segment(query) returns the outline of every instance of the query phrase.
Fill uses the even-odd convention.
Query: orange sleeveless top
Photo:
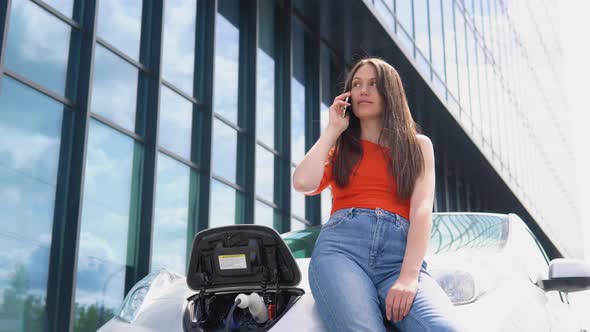
[[[325,165],[323,176],[319,185],[315,191],[305,194],[311,196],[316,195],[323,191],[326,187],[331,186],[333,198],[332,203],[331,215],[336,211],[341,209],[354,207],[374,209],[378,207],[400,215],[409,221],[410,207],[410,200],[400,200],[397,195],[397,183],[394,177],[390,175],[388,169],[389,149],[366,140],[361,140],[363,151],[363,155],[351,174],[349,180],[349,184],[345,187],[339,187],[332,177],[333,173],[331,161],[334,151],[334,147],[330,152],[329,158]]]

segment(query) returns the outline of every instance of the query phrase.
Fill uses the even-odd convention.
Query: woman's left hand
[[[386,298],[386,315],[389,322],[393,316],[394,322],[398,322],[408,315],[418,289],[418,279],[399,277],[389,291]]]

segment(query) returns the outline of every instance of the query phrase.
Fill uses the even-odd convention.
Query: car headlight
[[[160,270],[152,273],[140,280],[129,292],[125,298],[117,316],[121,319],[130,323],[133,322],[141,311],[142,306],[148,296],[153,293],[157,293],[157,290],[169,284],[181,276],[161,268]]]
[[[430,273],[449,297],[453,304],[458,305],[470,303],[474,302],[478,296],[478,290],[476,286],[476,283],[472,275],[468,272],[456,270],[433,270],[428,272]]]

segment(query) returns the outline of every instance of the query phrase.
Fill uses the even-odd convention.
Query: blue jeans
[[[317,309],[328,331],[386,331],[385,300],[389,290],[399,276],[405,252],[409,227],[409,221],[394,213],[382,209],[349,208],[336,211],[323,226],[313,250],[308,271],[308,278]],[[446,294],[427,271],[427,262],[423,261],[419,278],[419,288],[411,308],[409,314],[400,321],[394,323],[391,316],[391,324],[401,331],[460,331],[459,323],[455,317],[454,307]]]

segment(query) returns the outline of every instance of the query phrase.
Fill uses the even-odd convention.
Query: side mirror
[[[590,267],[582,261],[577,259],[567,259],[559,258],[551,261],[549,267],[548,279],[542,279],[538,281],[538,286],[547,292],[555,290],[565,292],[575,292],[590,289]]]

